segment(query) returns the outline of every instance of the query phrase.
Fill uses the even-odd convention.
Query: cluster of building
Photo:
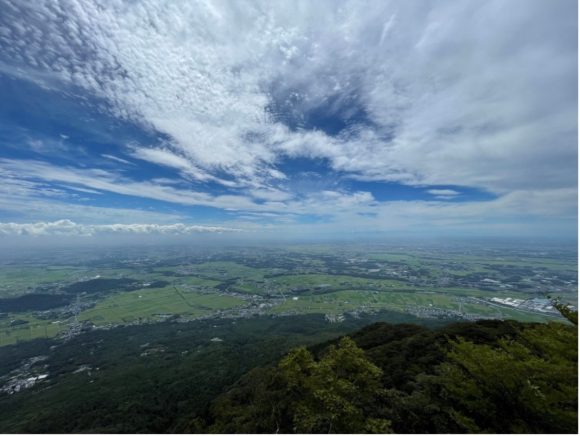
[[[326,314],[325,316],[325,320],[330,323],[339,323],[344,321],[346,319],[345,318],[344,314]]]
[[[36,356],[29,359],[24,360],[19,368],[13,371],[7,376],[3,378],[5,380],[4,384],[0,387],[0,392],[9,394],[13,394],[29,388],[48,377],[48,373],[38,374],[46,369],[46,365],[36,365],[47,359],[47,356]]]
[[[15,378],[11,379],[4,385],[0,388],[0,392],[11,394],[19,392],[22,390],[27,389],[35,385],[39,381],[44,380],[49,374],[40,374],[42,375],[33,376],[25,378]]]
[[[494,303],[520,309],[544,313],[557,313],[557,311],[549,300],[544,298],[520,299],[508,297],[504,298],[493,297],[489,300]]]
[[[446,319],[474,321],[484,319],[496,319],[501,318],[501,315],[497,315],[491,316],[479,314],[467,313],[462,310],[458,310],[448,309],[431,306],[407,306],[404,311],[419,318]]]

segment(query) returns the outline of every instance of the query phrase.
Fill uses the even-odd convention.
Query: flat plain
[[[324,314],[332,322],[339,322],[346,316],[386,311],[410,314],[417,317],[450,320],[469,320],[495,318],[542,322],[561,319],[550,307],[548,295],[577,306],[577,265],[574,251],[558,249],[512,249],[471,246],[450,248],[344,244],[338,246],[308,245],[279,248],[245,248],[193,250],[186,248],[176,248],[167,251],[109,254],[105,257],[50,259],[40,255],[23,265],[15,261],[0,265],[0,346],[38,338],[69,337],[91,329],[103,329],[173,320],[185,322],[204,318],[244,318],[256,316],[287,316],[305,314]]]

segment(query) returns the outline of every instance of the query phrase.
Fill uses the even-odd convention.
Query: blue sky
[[[211,233],[275,237],[282,234],[300,237],[357,233],[384,235],[554,236],[575,239],[577,226],[577,3],[566,0],[481,1],[374,1],[268,2],[112,0],[97,6],[81,1],[0,2],[0,235],[15,237],[51,235],[93,237],[103,233],[182,235]]]

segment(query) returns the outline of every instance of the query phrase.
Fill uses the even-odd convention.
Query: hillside
[[[443,324],[388,312],[362,318],[347,318],[341,323],[328,323],[322,316],[258,317],[242,320],[206,320],[187,323],[170,322],[89,332],[62,343],[51,340],[32,341],[0,348],[0,372],[10,377],[48,376],[32,387],[13,394],[0,391],[0,430],[13,433],[260,433],[394,432],[399,433],[508,432],[576,433],[577,423],[577,329],[572,324],[554,323],[544,324],[486,320],[473,323]]]
[[[526,324],[513,321],[481,321],[450,325],[434,331],[416,325],[376,323],[340,340],[312,347],[295,349],[272,367],[255,369],[242,378],[232,389],[213,403],[206,431],[222,433],[386,433],[577,433],[577,330],[575,326],[559,324]],[[203,430],[202,422],[192,422],[190,430]]]
[[[281,317],[254,317],[242,319],[209,319],[183,323],[176,320],[159,323],[93,330],[74,337],[67,341],[50,339],[36,339],[0,348],[0,432],[9,433],[169,433],[190,431],[190,423],[194,418],[203,419],[208,415],[208,405],[252,368],[274,364],[294,347],[315,344],[347,334],[377,321],[417,323],[432,327],[443,325],[441,321],[421,319],[392,312],[383,312],[356,317],[347,317],[342,323],[330,323],[321,315],[305,315]],[[32,386],[11,394],[2,389],[44,374],[48,376]]]

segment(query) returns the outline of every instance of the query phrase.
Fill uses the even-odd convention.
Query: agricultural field
[[[397,292],[385,293],[370,291],[351,290],[349,291],[341,291],[314,296],[310,295],[294,297],[277,306],[273,309],[274,313],[298,314],[307,313],[332,314],[336,315],[359,310],[366,311],[375,311],[388,310],[396,312],[405,312],[407,308],[414,306],[428,307],[453,311],[461,310],[466,313],[487,316],[496,316],[500,318],[508,318],[523,321],[534,321],[541,322],[545,320],[543,316],[521,312],[507,308],[496,309],[483,304],[465,303],[460,306],[459,302],[450,295],[435,293],[401,293]]]
[[[145,289],[118,294],[100,301],[95,307],[82,312],[78,319],[82,321],[89,321],[97,325],[109,325],[119,323],[129,323],[137,321],[147,322],[154,320],[161,320],[173,315],[199,317],[216,311],[243,306],[245,301],[235,297],[223,295],[181,291],[177,287],[170,286],[160,289]]]
[[[0,319],[0,346],[8,345],[39,338],[50,338],[55,337],[68,329],[68,323],[72,319],[66,319],[55,321],[40,320],[30,313],[20,314],[16,317]],[[13,324],[13,321],[22,321],[22,324]]]
[[[274,248],[215,249],[200,253],[185,248],[159,249],[152,253],[128,250],[117,255],[109,253],[100,259],[94,252],[86,261],[80,253],[77,259],[70,254],[64,259],[29,259],[23,267],[14,262],[0,266],[0,346],[41,337],[69,337],[87,329],[151,323],[174,319],[184,321],[212,317],[248,317],[266,315],[317,314],[334,315],[384,310],[421,317],[446,319],[511,318],[521,320],[544,321],[556,319],[558,315],[550,311],[547,294],[577,307],[577,266],[573,253],[566,251],[533,251],[469,248],[456,249],[342,245],[337,247],[317,245]]]
[[[355,287],[360,288],[375,288],[380,290],[395,289],[408,289],[413,288],[404,282],[386,279],[372,279],[342,275],[312,274],[305,274],[303,275],[287,275],[276,277],[271,279],[272,285],[281,287],[287,290],[297,289],[299,290],[332,288],[330,289]]]
[[[260,269],[248,267],[234,262],[229,262],[217,261],[215,262],[210,262],[197,265],[192,265],[187,268],[187,271],[194,276],[210,279],[219,280],[238,279],[240,278],[254,280],[262,280],[265,274],[268,274],[270,271],[266,269]]]
[[[0,267],[0,298],[20,296],[42,285],[54,285],[58,283],[71,282],[81,278],[86,273],[86,269],[71,267],[45,267]]]

